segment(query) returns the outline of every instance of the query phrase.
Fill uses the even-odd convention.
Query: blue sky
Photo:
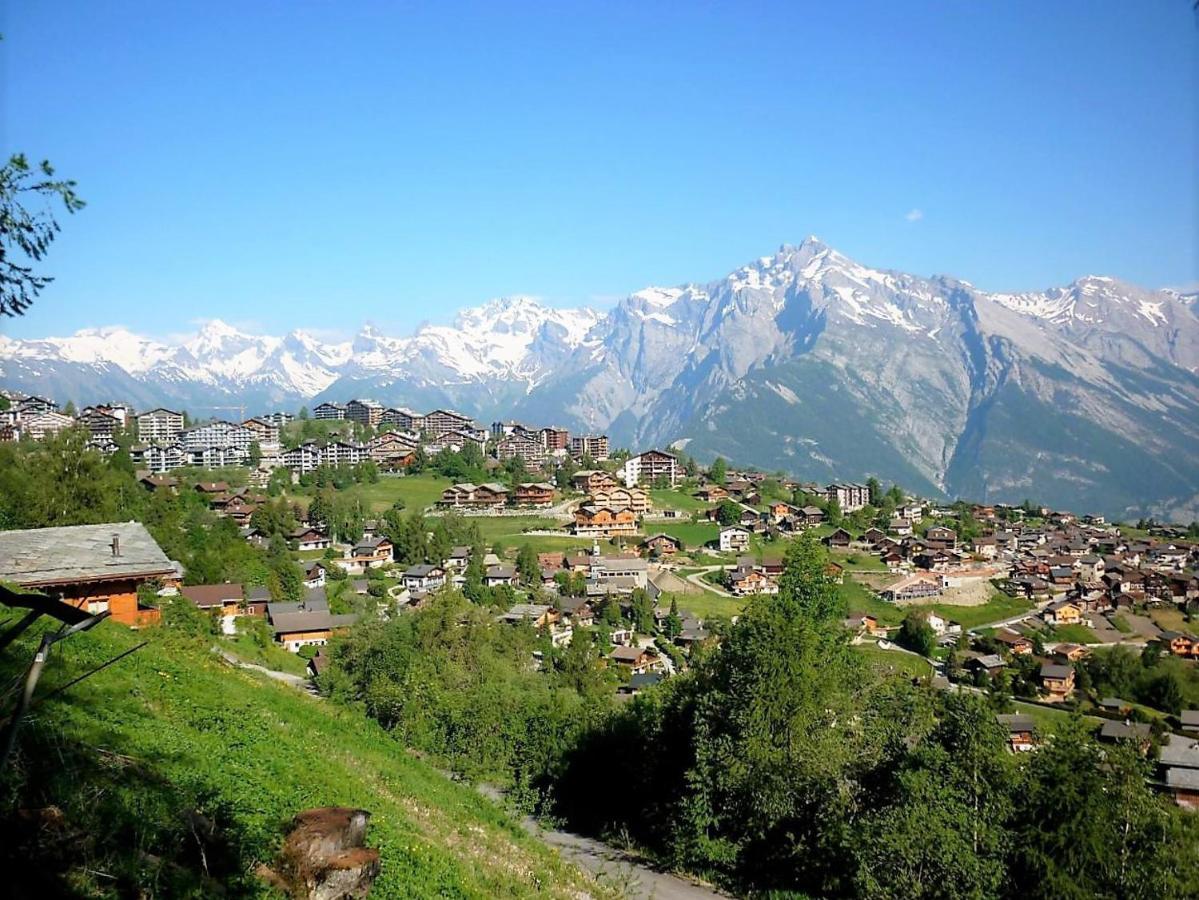
[[[67,221],[46,267],[58,279],[24,319],[0,322],[7,334],[32,337],[114,322],[162,335],[214,316],[274,333],[295,327],[354,330],[366,319],[397,334],[496,296],[523,292],[557,305],[604,304],[641,286],[710,279],[812,232],[864,263],[925,274],[952,273],[989,289],[1039,289],[1089,273],[1107,273],[1155,287],[1199,280],[1196,186],[1199,32],[1190,0],[1119,2],[960,2],[796,3],[191,3],[5,3],[0,144],[51,160],[78,183],[89,207]]]

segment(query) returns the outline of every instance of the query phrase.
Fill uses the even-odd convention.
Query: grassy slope
[[[62,645],[43,677],[43,693],[149,636],[150,645],[41,706],[22,733],[23,765],[31,771],[34,785],[17,803],[26,807],[60,806],[72,825],[113,837],[87,853],[75,851],[70,883],[74,892],[88,896],[131,896],[154,879],[160,896],[210,896],[211,884],[202,884],[197,863],[187,858],[196,841],[182,824],[184,812],[193,809],[216,821],[229,845],[224,853],[208,850],[210,869],[235,897],[267,895],[251,872],[256,862],[272,860],[286,823],[299,809],[334,804],[360,806],[373,812],[368,841],[382,851],[382,872],[371,897],[453,896],[458,897],[566,896],[587,885],[582,875],[561,863],[494,805],[412,757],[370,720],[261,677],[231,669],[199,646],[182,646],[150,631],[140,636],[107,623]],[[138,857],[142,852],[183,864],[171,869],[169,889]],[[29,640],[4,655],[0,672],[5,679],[29,659]]]
[[[435,503],[440,497],[444,488],[450,485],[450,479],[428,474],[407,476],[381,476],[378,482],[354,485],[347,493],[359,495],[374,513],[380,513],[391,507],[397,499],[402,499],[407,510],[423,509]]]

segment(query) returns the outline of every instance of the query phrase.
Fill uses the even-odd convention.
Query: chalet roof
[[[1072,666],[1058,664],[1044,663],[1040,670],[1040,678],[1063,679],[1068,678],[1073,671]]]
[[[522,603],[514,605],[505,613],[500,618],[506,621],[522,621],[528,619],[538,619],[545,615],[550,611],[551,607],[547,605]]]
[[[141,523],[128,522],[6,531],[0,532],[0,578],[28,587],[57,585],[134,578],[148,578],[173,575],[176,569]],[[117,543],[118,553],[113,552],[114,537]]]
[[[181,587],[181,592],[184,597],[201,609],[221,605],[227,601],[239,601],[243,599],[244,593],[243,585],[239,583],[228,583],[226,584],[194,585]]]
[[[996,719],[1000,726],[1005,728],[1011,733],[1031,732],[1036,730],[1036,723],[1032,716],[1026,714],[1014,713],[1008,714],[997,714]]]
[[[1124,722],[1109,720],[1103,723],[1100,732],[1100,738],[1111,740],[1133,739],[1137,740],[1149,738],[1152,728],[1146,723]]]
[[[436,573],[442,572],[441,567],[433,564],[418,564],[409,567],[403,574],[403,577],[413,577],[424,578]]]
[[[639,660],[645,652],[642,648],[620,645],[615,647],[608,656],[615,661],[634,662]]]
[[[348,627],[356,622],[358,618],[355,614],[334,615],[325,610],[300,610],[302,611],[282,613],[271,618],[272,629],[277,634],[332,630],[336,628]]]

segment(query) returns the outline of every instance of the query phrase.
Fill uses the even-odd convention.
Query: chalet
[[[1046,699],[1055,702],[1064,700],[1072,695],[1075,687],[1075,675],[1073,666],[1048,663],[1044,663],[1041,667],[1039,674],[1039,681],[1043,692],[1047,695]]]
[[[721,552],[732,553],[742,552],[748,547],[750,539],[750,532],[740,527],[733,526],[720,529],[719,534],[719,547]]]
[[[636,674],[659,670],[661,662],[657,653],[644,648],[628,646],[616,646],[607,657],[610,661]]]
[[[393,558],[393,549],[391,541],[385,537],[376,537],[372,538],[364,538],[353,545],[346,560],[350,564],[350,568],[377,568],[391,562]]]
[[[1030,655],[1034,649],[1033,642],[1026,636],[1007,628],[998,628],[993,636],[994,640],[1004,646],[1008,652],[1014,655]]]
[[[1164,649],[1174,656],[1183,657],[1189,657],[1195,654],[1196,640],[1190,635],[1182,632],[1167,630],[1163,630],[1158,639]]]
[[[268,612],[268,619],[276,639],[287,651],[296,652],[307,645],[324,646],[332,636],[345,631],[356,622],[357,616],[352,614],[334,615],[326,607],[322,609],[309,609],[300,604],[271,604],[272,607],[279,607]]]
[[[1098,736],[1099,741],[1114,744],[1124,742],[1131,743],[1143,750],[1148,749],[1151,738],[1151,726],[1147,723],[1140,723],[1128,721],[1107,720],[1102,723]]]
[[[631,675],[628,682],[619,686],[617,690],[621,695],[635,696],[645,690],[661,683],[665,676],[660,672],[644,672]]]
[[[911,520],[904,518],[894,518],[888,524],[888,532],[901,537],[913,535],[913,526]]]
[[[729,492],[722,486],[715,484],[710,484],[702,487],[695,492],[694,496],[699,499],[709,503],[718,503],[723,500],[728,498]]]
[[[409,567],[402,575],[402,582],[407,590],[414,591],[432,591],[444,586],[446,579],[446,573],[442,567],[431,564],[418,564]]]
[[[646,538],[641,542],[640,547],[646,554],[661,557],[672,556],[682,550],[682,542],[676,537],[663,533],[659,533]]]
[[[845,528],[838,528],[823,539],[824,543],[831,548],[847,549],[852,541],[852,536]]]
[[[637,532],[637,519],[632,509],[626,508],[615,509],[605,506],[584,505],[577,508],[574,513],[573,532],[577,535],[601,536],[632,535]]]
[[[887,534],[878,528],[872,527],[863,532],[863,541],[873,548],[877,548],[878,544],[887,539]]]
[[[245,609],[246,615],[257,617],[263,617],[271,600],[269,589],[263,586],[249,586],[245,592]]]
[[[573,625],[581,628],[590,627],[594,624],[595,616],[593,608],[584,598],[570,597],[560,597],[556,602],[556,607],[563,619],[567,620]]]
[[[996,720],[1006,734],[1008,748],[1012,753],[1026,752],[1036,748],[1037,740],[1035,720],[1030,715],[1014,713],[1015,714],[996,714]]]
[[[925,534],[925,543],[931,549],[951,550],[957,547],[957,535],[954,530],[943,526],[934,526],[929,528]]]
[[[530,623],[535,628],[540,629],[550,627],[558,621],[560,617],[559,611],[549,605],[521,603],[513,606],[506,612],[498,617],[502,621],[517,623]]]
[[[184,586],[181,590],[182,596],[202,611],[220,618],[223,633],[229,636],[236,633],[235,618],[242,614],[242,607],[244,600],[244,589],[242,584],[227,583],[223,584],[197,585]]]
[[[91,614],[108,612],[113,621],[130,626],[149,624],[159,621],[159,610],[138,603],[138,587],[146,582],[177,578],[176,568],[140,523],[128,522],[4,531],[0,532],[0,579],[42,592]]]
[[[943,591],[943,579],[917,574],[902,578],[881,590],[880,595],[883,599],[892,602],[911,602],[941,595]]]
[[[484,575],[484,584],[488,587],[496,587],[502,585],[515,585],[517,581],[517,574],[513,566],[504,564],[487,566]]]
[[[769,504],[767,510],[769,516],[776,523],[793,516],[798,512],[797,508],[791,504],[781,501],[776,501]]]
[[[1082,611],[1078,604],[1069,600],[1061,600],[1050,604],[1042,615],[1046,622],[1055,626],[1080,624],[1083,618]]]
[[[841,564],[830,561],[825,564],[825,576],[831,583],[840,584],[844,582],[844,568]]]
[[[756,569],[736,569],[729,574],[729,591],[738,596],[745,596],[757,594],[776,594],[780,591],[777,581]]]
[[[603,470],[581,470],[571,475],[571,484],[574,489],[589,494],[604,489],[617,487],[618,483],[613,476]]]
[[[449,572],[464,572],[469,564],[472,553],[472,548],[467,545],[459,545],[451,548],[449,555],[443,562],[444,568]]]
[[[493,483],[478,485],[468,482],[453,485],[444,490],[437,505],[447,508],[497,509],[504,506],[508,498],[508,489],[501,484]]]
[[[1081,644],[1067,642],[1065,643],[1059,643],[1054,649],[1053,654],[1054,658],[1064,663],[1072,663],[1077,662],[1085,658],[1090,653],[1089,648]]]
[[[332,541],[330,537],[313,528],[301,528],[289,535],[289,542],[295,543],[297,551],[315,551],[326,550],[332,546]]]
[[[1000,656],[996,654],[987,654],[970,658],[965,661],[964,667],[975,673],[981,672],[992,678],[1007,667],[1006,661]]]
[[[796,515],[805,527],[810,527],[820,525],[824,520],[824,512],[818,507],[809,505],[801,508]]]
[[[873,635],[879,633],[879,628],[877,618],[871,615],[863,614],[844,619],[843,623],[846,628],[855,633]]]
[[[552,506],[554,498],[554,486],[544,482],[519,483],[515,488],[512,499],[515,505],[519,506],[536,507],[542,508]]]
[[[629,508],[637,515],[643,515],[652,508],[652,502],[647,491],[637,486],[629,487],[615,486],[608,488],[601,488],[590,494],[585,503],[589,505],[604,506],[614,509]]]

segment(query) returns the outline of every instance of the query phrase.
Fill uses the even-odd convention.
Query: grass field
[[[156,629],[135,633],[108,622],[59,645],[44,674],[42,695],[146,639],[149,645],[40,705],[20,734],[19,780],[9,781],[0,816],[11,819],[17,809],[55,807],[64,834],[89,836],[87,840],[71,839],[71,851],[50,861],[27,856],[25,868],[9,874],[9,889],[22,896],[275,896],[256,880],[255,865],[273,861],[289,819],[302,809],[327,805],[362,807],[372,812],[367,841],[381,852],[381,872],[371,898],[443,897],[574,897],[606,893],[529,836],[496,805],[411,756],[370,719],[259,676],[227,666],[203,645],[172,640]],[[0,659],[0,675],[6,682],[28,661],[40,632],[36,627]],[[212,822],[216,837],[201,838],[196,821]],[[37,880],[27,894],[17,882],[24,877]]]
[[[1187,632],[1191,632],[1193,626],[1187,621],[1184,613],[1176,607],[1151,608],[1147,613],[1152,620],[1160,629]]]
[[[433,504],[440,498],[443,490],[451,484],[449,479],[429,474],[403,476],[381,476],[378,482],[358,484],[349,489],[348,493],[361,497],[373,512],[378,513],[390,508],[397,499],[403,499],[406,510],[423,509]]]
[[[902,622],[904,610],[881,599],[847,575],[842,584],[838,585],[838,592],[846,603],[850,615],[873,615],[882,625],[893,626]]]
[[[932,604],[932,608],[939,614],[959,623],[967,630],[975,628],[983,624],[1013,617],[1032,610],[1033,604],[1019,598],[1013,598],[1001,593],[995,593],[987,603],[975,606],[962,606],[947,604]]]
[[[303,676],[307,674],[307,661],[299,656],[273,644],[266,647],[260,647],[247,635],[239,634],[221,638],[219,643],[227,645],[229,650],[244,661],[260,665],[273,670]]]
[[[1089,627],[1079,624],[1056,626],[1053,630],[1053,640],[1082,644],[1099,643],[1097,636]]]
[[[682,491],[659,489],[650,491],[650,495],[656,509],[675,509],[693,513],[708,509],[710,504]]]
[[[865,657],[873,669],[883,674],[907,677],[930,677],[933,673],[932,665],[925,658],[902,652],[884,650],[871,643],[855,644],[854,650]]]
[[[829,553],[830,560],[844,567],[846,571],[853,572],[858,571],[884,573],[888,571],[886,565],[878,556],[862,551],[847,552],[835,550]]]
[[[702,619],[715,615],[730,617],[738,615],[744,606],[744,599],[732,597],[724,597],[713,593],[705,592],[692,594],[666,594],[661,598],[660,603],[668,607],[672,599],[677,599],[680,612],[689,612]]]
[[[648,530],[668,534],[681,540],[689,550],[699,547],[710,541],[718,541],[720,529],[718,525],[705,523],[651,523],[646,526]]]

